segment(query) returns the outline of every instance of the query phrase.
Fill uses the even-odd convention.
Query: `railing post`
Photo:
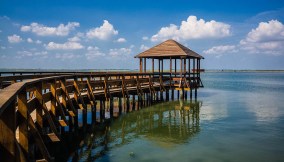
[[[15,133],[16,124],[15,119],[15,99],[13,99],[13,100],[6,109],[1,115],[0,120],[0,125],[1,131],[0,131],[1,157],[1,161],[15,161],[15,153],[16,155],[15,146],[15,138],[16,140]]]
[[[28,144],[28,115],[27,98],[27,94],[26,89],[23,89],[18,95],[18,111],[20,116],[19,125],[19,143],[23,151],[24,155],[22,154],[20,154],[20,159],[21,161],[25,161],[25,157],[29,158],[28,157],[28,151],[29,153]]]

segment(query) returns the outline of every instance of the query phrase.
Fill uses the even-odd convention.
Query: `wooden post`
[[[189,71],[188,77],[190,78],[191,69],[190,64],[190,58],[188,58],[188,73]],[[189,80],[190,80],[190,79],[189,78]]]
[[[122,106],[121,97],[118,97],[118,103],[119,111],[119,115],[123,114],[122,113]]]
[[[25,157],[28,157],[28,137],[28,115],[27,98],[27,94],[25,89],[18,94],[18,111],[20,115],[19,134],[19,143],[24,153],[24,155],[20,154],[20,157],[21,161],[25,161]]]
[[[160,75],[161,70],[160,69],[160,59],[158,59],[159,65],[159,69],[158,70]]]
[[[15,99],[13,99],[10,103],[8,107],[6,107],[5,111],[1,114],[0,123],[0,129],[1,127],[0,135],[1,155],[1,161],[15,161],[16,157],[14,156],[16,155],[15,146],[16,139],[15,132],[16,127],[15,112]]]
[[[132,98],[132,111],[135,110],[135,95],[133,95]]]
[[[42,118],[43,114],[42,105],[40,104],[44,104],[42,103],[39,103],[40,105],[37,105],[36,112],[36,121],[38,125],[41,129],[43,128],[43,120]],[[42,96],[42,82],[38,83],[37,82],[36,89],[36,96],[39,100],[40,101],[42,102],[43,101]],[[42,133],[42,131],[43,130],[39,130],[40,133]]]
[[[175,57],[175,76],[176,78],[177,68],[176,62],[177,62]]]
[[[142,72],[143,66],[142,62],[143,62],[142,58],[140,58],[140,70],[139,70],[141,74]]]
[[[104,118],[103,109],[104,105],[103,107],[103,102],[101,98],[100,101],[100,122],[102,122]]]
[[[183,67],[182,59],[181,57],[180,60],[180,78],[181,76],[182,78],[183,68],[182,65]]]
[[[109,103],[110,101],[110,117],[112,120],[113,116],[113,97],[111,95],[110,99]]]
[[[146,74],[146,58],[144,58],[144,71]]]
[[[163,59],[161,59],[161,64],[162,72],[163,74]]]
[[[154,58],[152,58],[152,73],[154,73]]]
[[[184,58],[184,73],[188,72],[186,70],[186,58]]]
[[[172,58],[170,56],[170,73],[172,73]]]

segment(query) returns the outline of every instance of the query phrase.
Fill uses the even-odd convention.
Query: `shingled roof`
[[[135,58],[173,58],[188,57],[204,59],[204,57],[200,55],[186,47],[179,43],[174,40],[170,39],[170,40],[165,41],[143,52],[135,56]]]

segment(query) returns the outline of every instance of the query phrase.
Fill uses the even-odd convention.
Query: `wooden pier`
[[[178,43],[172,40],[168,40],[136,56],[140,59],[140,72],[31,72],[0,72],[0,157],[1,161],[28,161],[32,160],[45,161],[52,161],[54,160],[46,146],[47,142],[60,142],[62,129],[67,126],[71,132],[79,127],[78,120],[78,111],[82,111],[83,119],[83,126],[87,124],[87,109],[90,109],[93,123],[105,121],[106,115],[106,111],[108,111],[110,119],[114,118],[114,98],[118,103],[118,115],[122,113],[148,106],[154,103],[162,101],[175,100],[175,90],[179,99],[187,99],[188,92],[191,100],[193,97],[193,90],[195,100],[197,97],[197,89],[203,86],[200,77],[200,61],[203,57]],[[163,63],[163,59],[170,60],[170,70],[165,72]],[[152,65],[151,72],[147,71],[146,59],[152,59]],[[154,64],[155,59],[159,61],[158,70],[155,70]],[[177,59],[180,59],[180,70],[177,69]],[[39,150],[40,155],[34,156],[34,150]],[[172,63],[174,59],[175,67],[173,71]],[[96,115],[98,111],[100,115]]]

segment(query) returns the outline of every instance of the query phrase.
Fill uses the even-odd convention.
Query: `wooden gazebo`
[[[140,73],[147,73],[146,63],[147,65],[147,59],[150,59],[152,62],[152,69],[148,69],[149,72],[150,70],[153,74],[157,74],[161,76],[169,76],[171,81],[174,81],[174,83],[180,82],[178,84],[174,84],[173,88],[181,88],[184,90],[188,90],[194,88],[196,91],[196,88],[203,87],[200,77],[200,72],[203,71],[200,67],[200,60],[205,58],[204,57],[195,52],[181,44],[175,41],[170,39],[159,44],[135,56],[135,58],[140,58],[140,64],[139,69]],[[169,59],[169,69],[164,69],[164,61]],[[155,69],[155,60],[158,60],[158,69]],[[177,64],[177,60],[181,60],[178,61],[179,65]],[[174,67],[173,65],[174,62]]]

